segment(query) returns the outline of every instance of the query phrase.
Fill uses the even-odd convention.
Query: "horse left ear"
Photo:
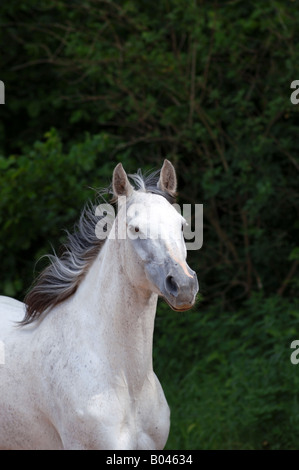
[[[160,173],[160,177],[157,185],[160,190],[165,191],[169,193],[174,196],[176,192],[177,186],[177,179],[175,170],[172,164],[169,160],[165,159]]]
[[[133,190],[133,188],[129,181],[126,173],[121,163],[119,163],[115,168],[113,172],[113,177],[112,181],[113,191],[115,197],[124,196],[128,197],[132,194]]]

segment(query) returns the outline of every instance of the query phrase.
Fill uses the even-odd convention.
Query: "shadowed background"
[[[58,248],[65,239],[64,229],[72,229],[86,200],[96,197],[93,189],[109,185],[115,164],[121,161],[127,172],[160,168],[165,157],[171,160],[178,173],[179,203],[204,203],[204,239],[202,249],[188,253],[188,263],[197,271],[200,284],[201,299],[193,311],[177,314],[161,301],[157,314],[154,350],[154,364],[172,411],[171,431],[167,446],[171,449],[276,449],[299,448],[299,408],[298,401],[299,369],[290,363],[291,341],[299,339],[298,272],[299,256],[298,235],[299,107],[290,102],[290,83],[298,77],[299,49],[299,12],[295,1],[280,0],[269,2],[162,0],[158,3],[141,0],[11,1],[0,5],[0,78],[6,86],[6,104],[0,107],[0,293],[22,299],[44,263],[35,264],[41,255]]]

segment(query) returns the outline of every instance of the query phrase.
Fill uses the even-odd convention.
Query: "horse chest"
[[[155,379],[155,384],[147,387],[138,395],[124,397],[119,415],[119,421],[117,427],[118,441],[122,443],[123,448],[134,449],[163,449],[168,438],[170,422],[169,414],[169,408],[159,382]]]
[[[116,387],[103,390],[101,393],[89,395],[89,399],[78,409],[69,434],[61,440],[66,444],[66,448],[102,449],[120,449],[125,450],[148,449],[163,449],[167,441],[170,423],[169,414],[169,408],[160,384],[155,377],[154,381],[149,381],[140,391],[132,390],[128,387]]]

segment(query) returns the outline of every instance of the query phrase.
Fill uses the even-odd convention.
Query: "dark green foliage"
[[[176,165],[179,179],[179,203],[204,203],[204,241],[202,250],[189,253],[189,263],[199,274],[202,301],[192,313],[180,317],[161,305],[158,327],[156,362],[163,382],[164,373],[174,418],[169,446],[193,446],[207,448],[260,448],[265,441],[270,448],[295,448],[299,429],[295,390],[297,386],[296,369],[289,361],[289,343],[299,335],[296,323],[298,308],[293,302],[299,288],[298,205],[298,109],[290,101],[292,81],[298,79],[299,47],[299,11],[293,1],[262,2],[165,0],[154,2],[141,0],[11,1],[0,4],[1,78],[6,84],[6,106],[0,106],[0,254],[1,261],[0,293],[22,298],[32,282],[35,263],[41,255],[51,250],[50,243],[57,249],[64,237],[63,229],[71,229],[87,199],[95,197],[92,189],[109,185],[114,164],[121,160],[127,172],[160,167],[166,156]]]
[[[298,449],[299,429],[299,380],[298,367],[290,362],[291,342],[298,337],[299,319],[299,302],[286,301],[274,296],[266,299],[259,293],[244,303],[244,307],[236,312],[211,308],[187,313],[179,316],[161,304],[157,318],[155,349],[155,365],[171,407],[173,424],[167,447],[171,449],[260,449],[264,448],[277,449]]]
[[[93,135],[105,132],[112,144],[106,155],[107,160],[122,160],[124,154],[137,166],[159,166],[165,155],[176,164],[180,177],[181,202],[204,202],[205,232],[205,255],[199,254],[205,298],[209,301],[219,296],[224,303],[231,306],[247,297],[256,289],[263,289],[266,294],[288,290],[293,296],[294,275],[287,277],[298,260],[290,261],[290,256],[297,243],[298,217],[297,164],[297,107],[290,103],[290,84],[296,77],[296,64],[299,58],[295,39],[298,35],[298,15],[291,3],[276,2],[266,5],[256,1],[246,5],[236,2],[221,3],[180,1],[152,3],[131,1],[37,2],[30,0],[21,9],[13,3],[0,6],[4,26],[2,33],[14,45],[3,52],[3,79],[7,84],[7,101],[1,128],[7,139],[1,144],[5,153],[28,154],[33,143],[52,127],[59,129],[59,134],[67,151],[75,143],[84,141],[86,131]]]
[[[8,158],[0,157],[0,185],[1,189],[0,210],[1,238],[0,248],[1,260],[1,271],[6,274],[1,280],[1,293],[16,297],[28,289],[33,279],[33,270],[35,262],[40,256],[51,251],[51,243],[58,248],[64,237],[63,229],[70,228],[79,217],[82,209],[88,198],[95,198],[98,185],[105,186],[109,185],[114,164],[103,156],[109,149],[109,136],[102,134],[92,136],[86,135],[81,143],[73,144],[67,154],[63,152],[62,143],[56,131],[53,128],[50,132],[46,133],[44,141],[35,142],[31,149],[24,155],[13,155]]]

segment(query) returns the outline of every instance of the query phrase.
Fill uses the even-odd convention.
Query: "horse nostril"
[[[176,297],[178,295],[179,289],[179,288],[173,277],[169,275],[166,279],[166,287],[169,293]]]

